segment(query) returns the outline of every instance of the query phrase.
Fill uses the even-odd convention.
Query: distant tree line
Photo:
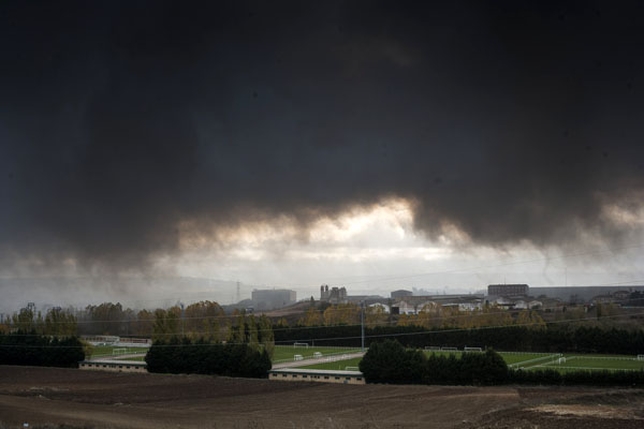
[[[0,325],[0,333],[7,332],[34,332],[39,335],[65,337],[77,335],[77,322],[76,318],[71,310],[58,307],[51,308],[46,312],[44,316],[41,312],[37,312],[33,306],[29,305],[7,319],[4,324]]]
[[[508,383],[515,384],[550,385],[576,385],[599,386],[615,386],[636,387],[640,388],[644,386],[644,370],[636,371],[610,371],[606,370],[600,371],[579,370],[562,373],[552,369],[526,370],[512,370],[509,372]]]
[[[129,308],[125,308],[119,303],[106,302],[99,305],[89,305],[78,313],[80,335],[112,335],[124,337],[168,338],[175,336],[205,337],[225,340],[229,326],[229,321],[223,309],[218,303],[206,300],[198,302],[185,306],[179,304],[166,309],[159,308],[154,310],[143,309],[137,311]]]
[[[235,310],[232,314],[227,314],[218,303],[206,300],[197,302],[186,306],[177,305],[164,309],[149,310],[145,309],[136,311],[129,308],[125,308],[119,303],[106,302],[98,305],[89,305],[82,309],[53,307],[44,313],[35,310],[35,306],[31,304],[13,314],[0,320],[0,332],[27,331],[35,330],[39,334],[47,335],[66,336],[75,335],[79,336],[108,335],[124,337],[141,337],[157,339],[167,339],[174,336],[186,336],[194,339],[205,338],[211,341],[233,341],[240,328],[239,322],[240,318],[244,321],[244,311]],[[251,333],[254,323],[260,331],[270,331],[273,323],[265,316],[261,316],[252,321],[247,321]]]
[[[5,365],[38,366],[65,367],[78,368],[78,363],[84,359],[83,345],[77,337],[60,337],[39,335],[36,331],[17,331],[9,334],[0,334],[0,364]]]
[[[391,315],[378,306],[364,308],[364,320],[370,335],[378,335],[381,328],[385,334],[400,331],[444,332],[452,330],[469,333],[449,337],[457,341],[485,341],[496,334],[495,327],[507,332],[529,333],[535,339],[528,342],[527,347],[542,349],[544,341],[561,347],[577,347],[578,340],[556,338],[560,334],[567,338],[576,327],[597,328],[601,331],[611,330],[631,332],[642,325],[634,316],[627,317],[623,309],[611,304],[599,304],[592,308],[572,307],[548,315],[548,324],[542,317],[548,313],[531,310],[509,311],[490,305],[478,310],[464,311],[454,307],[445,307],[435,303],[428,303],[415,314]],[[238,326],[238,316],[244,311],[236,310],[230,315],[216,302],[206,300],[184,306],[179,304],[166,308],[136,310],[125,308],[119,303],[104,302],[98,305],[89,305],[82,309],[54,308],[42,313],[28,307],[0,321],[0,332],[10,332],[17,329],[32,330],[48,335],[114,335],[122,337],[142,337],[158,339],[167,339],[173,336],[187,336],[193,339],[206,338],[212,341],[231,341]],[[311,306],[297,319],[273,321],[264,325],[278,325],[286,331],[277,341],[288,341],[299,332],[304,336],[331,345],[346,345],[336,342],[341,338],[355,336],[361,321],[361,308],[353,303],[334,305],[312,301]],[[639,303],[641,293],[633,293],[632,303]],[[493,338],[496,349],[504,347]],[[289,329],[295,329],[296,334],[288,334]],[[557,323],[565,328],[558,330]],[[482,330],[492,330],[486,335]],[[433,340],[427,336],[422,341]],[[506,341],[514,348],[513,341]]]
[[[128,308],[124,309],[120,303],[103,303],[97,306],[88,306],[78,314],[79,322],[78,332],[82,335],[116,335],[122,337],[142,337],[151,338],[155,341],[166,341],[173,337],[187,337],[194,340],[202,338],[210,342],[243,342],[242,337],[250,336],[250,343],[255,340],[270,348],[272,343],[272,322],[265,316],[248,315],[243,311],[236,310],[231,314],[226,314],[222,307],[216,302],[204,300],[186,306],[176,305],[166,309],[142,310],[137,312]]]

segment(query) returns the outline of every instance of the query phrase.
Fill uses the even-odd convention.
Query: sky
[[[24,305],[23,301],[66,301],[73,299],[151,302],[165,296],[190,298],[206,292],[186,286],[171,292],[157,279],[183,277],[239,282],[246,288],[292,288],[304,297],[318,293],[320,285],[346,286],[350,293],[378,293],[415,288],[437,293],[480,290],[490,283],[527,283],[531,285],[644,285],[644,144],[644,31],[639,22],[644,6],[638,1],[599,2],[487,1],[424,2],[406,1],[222,1],[218,2],[164,1],[56,2],[7,0],[0,2],[0,290],[5,307]],[[36,287],[13,279],[59,279]],[[92,279],[72,292],[65,279]],[[213,285],[212,294],[222,301],[234,299]],[[145,279],[145,288],[126,279]]]

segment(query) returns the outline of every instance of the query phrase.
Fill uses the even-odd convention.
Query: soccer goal
[[[308,343],[302,342],[295,342],[293,345],[294,348],[304,348],[308,349],[309,345]]]
[[[112,351],[112,355],[120,355],[127,354],[127,348],[114,348]]]
[[[641,354],[637,355],[637,360],[640,361],[644,361],[644,354]]]

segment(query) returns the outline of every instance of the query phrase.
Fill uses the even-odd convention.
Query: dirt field
[[[359,386],[220,378],[204,376],[129,374],[60,369],[0,366],[0,428],[20,428],[26,422],[32,428],[234,428],[238,429],[329,428],[457,428],[462,429],[485,428],[545,428],[624,429],[644,427],[644,391],[632,389],[532,388],[502,387],[490,388],[458,387],[365,385]]]

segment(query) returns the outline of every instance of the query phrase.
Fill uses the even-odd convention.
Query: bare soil
[[[0,366],[0,428],[20,428],[27,422],[31,428],[234,428],[239,429],[330,428],[457,428],[462,429],[485,428],[541,428],[627,429],[644,427],[644,391],[639,389],[611,389],[523,387],[511,386],[486,388],[470,387],[366,385],[359,386],[182,375],[133,374],[64,369]]]

